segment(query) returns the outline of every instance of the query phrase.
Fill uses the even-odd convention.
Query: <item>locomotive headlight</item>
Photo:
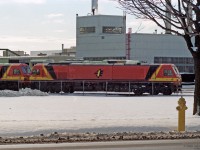
[[[178,85],[181,85],[182,79],[181,78],[177,78],[177,81]]]

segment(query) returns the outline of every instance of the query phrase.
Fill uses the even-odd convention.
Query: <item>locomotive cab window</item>
[[[164,72],[164,76],[172,76],[173,74],[172,75],[172,70],[169,70],[165,69]]]
[[[34,69],[32,72],[33,75],[40,75],[40,70],[38,69]]]
[[[13,71],[13,75],[20,75],[20,70],[18,69],[14,69]]]
[[[174,71],[176,74],[180,74],[178,69],[176,68],[178,67],[173,67]]]
[[[31,72],[30,68],[27,66],[22,66],[22,72],[25,74],[30,74]]]

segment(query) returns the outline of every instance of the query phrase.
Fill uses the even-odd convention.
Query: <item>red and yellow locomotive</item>
[[[28,84],[31,84],[27,81],[29,81],[29,76],[30,78],[31,71],[30,67],[26,64],[18,63],[14,64],[0,64],[0,90],[6,90],[4,89],[15,90],[19,90],[19,88],[21,88],[29,86]]]
[[[148,93],[156,95],[160,93],[166,95],[170,95],[174,92],[179,91],[181,84],[181,77],[175,65],[171,64],[160,64],[144,65],[121,63],[94,63],[64,63],[40,64],[36,64],[32,69],[32,74],[30,78],[32,84],[32,88],[39,89],[43,91],[58,92],[62,91],[71,93],[75,91],[104,91],[127,92],[133,92],[137,95],[141,95],[144,93]]]

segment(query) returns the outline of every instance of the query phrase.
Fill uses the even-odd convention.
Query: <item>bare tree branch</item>
[[[146,19],[153,21],[158,26],[166,31],[166,33],[173,33],[183,37],[185,39],[188,49],[191,53],[194,59],[195,73],[195,84],[194,105],[193,114],[199,113],[197,114],[200,115],[200,0],[116,0],[124,10],[128,13],[133,15],[137,18]]]
[[[127,11],[127,13],[131,14],[139,18],[152,20],[154,22],[162,29],[171,31],[171,32],[181,36],[185,37],[185,34],[187,34],[191,37],[194,36],[199,35],[200,32],[199,21],[197,21],[200,17],[199,10],[200,12],[199,4],[199,0],[187,0],[178,0],[177,3],[172,4],[171,0],[118,0],[119,4]],[[173,27],[170,29],[166,28],[166,24],[169,24]],[[168,17],[165,13],[170,13],[172,17]],[[197,20],[194,16],[196,16]]]

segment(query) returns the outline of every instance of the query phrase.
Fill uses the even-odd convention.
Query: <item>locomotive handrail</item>
[[[83,94],[88,91],[88,87],[89,87],[92,85],[93,81],[89,81],[83,80],[75,82],[76,81],[69,80],[51,81],[46,81],[40,80],[42,81],[31,81],[31,83],[37,85],[34,87],[30,86],[29,88],[36,89],[46,92],[50,92],[52,93],[51,89],[44,89],[44,87],[42,87],[42,84],[51,84],[58,88],[60,86],[60,90],[56,92],[57,91],[52,92],[61,93],[66,93],[65,88],[65,83],[67,83],[71,85],[76,84],[81,84],[81,89],[77,90],[72,88],[72,90],[68,85],[69,88],[67,93],[73,93],[74,91],[78,91],[83,93]],[[134,84],[133,85],[131,81],[127,81],[119,84],[120,85],[126,84],[128,89],[126,90],[128,91],[119,91],[118,92],[119,88],[116,92],[115,89],[111,90],[110,89],[112,85],[112,82],[108,80],[106,81],[99,81],[95,83],[98,84],[103,84],[105,85],[105,89],[102,91],[104,92],[107,94],[111,92],[112,93],[125,93],[129,95],[135,94],[136,95],[142,95],[143,93],[140,94],[139,91],[135,91],[137,90],[133,88],[141,83],[141,82],[134,82]],[[154,90],[156,90],[155,86],[159,84],[152,82],[143,82],[147,86],[149,86],[149,92],[143,92],[147,94],[148,93],[151,95],[157,95],[161,92],[158,93]],[[17,90],[28,87],[28,86],[23,87],[24,83],[29,83],[29,82],[18,80],[16,84],[16,86],[17,86],[15,90]],[[170,83],[166,84],[165,82],[159,82],[159,83],[167,86]],[[138,89],[143,88],[142,84]],[[170,93],[166,94],[163,95],[171,95]],[[0,85],[1,83],[6,81],[0,81]],[[177,90],[175,93],[181,92]],[[14,81],[8,81],[11,82],[16,82]],[[151,93],[155,93],[156,94],[151,94]],[[161,87],[164,88],[165,86]],[[58,85],[60,85],[59,86],[55,86]],[[98,92],[98,90],[95,91]],[[173,83],[172,81],[171,83]],[[2,90],[1,88],[0,90]],[[99,90],[101,91],[103,90]],[[120,86],[119,87],[120,89]]]

